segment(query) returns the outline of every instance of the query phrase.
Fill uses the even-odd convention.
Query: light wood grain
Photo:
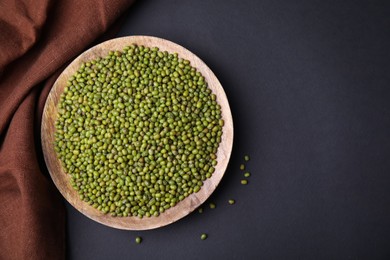
[[[174,43],[164,39],[147,36],[127,36],[129,37],[118,38],[104,42],[84,52],[78,57],[64,70],[55,83],[47,98],[43,114],[41,130],[41,138],[44,156],[47,167],[54,182],[61,193],[70,204],[86,216],[98,222],[111,227],[129,230],[144,230],[156,228],[164,226],[176,221],[187,215],[204,202],[212,193],[216,188],[224,174],[228,164],[232,149],[233,141],[233,125],[231,113],[228,101],[225,93],[220,83],[214,74],[201,59],[186,49]],[[217,153],[217,162],[216,169],[211,178],[207,179],[199,192],[192,194],[174,207],[167,210],[159,216],[141,219],[137,217],[112,217],[99,211],[80,199],[78,193],[70,186],[70,175],[65,172],[57,155],[54,149],[54,144],[55,122],[57,118],[58,104],[60,96],[63,92],[69,77],[75,73],[83,62],[89,61],[99,57],[104,57],[110,50],[121,50],[126,46],[132,44],[142,45],[150,47],[159,47],[160,50],[172,53],[178,53],[180,57],[189,60],[192,66],[202,73],[212,91],[217,97],[217,102],[221,105],[222,111],[222,117],[225,122],[223,129],[222,140]]]

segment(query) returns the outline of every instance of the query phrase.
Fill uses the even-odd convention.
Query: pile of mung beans
[[[58,117],[55,124],[55,149],[65,170],[71,177],[71,185],[78,193],[81,199],[100,211],[116,216],[156,217],[191,194],[199,191],[206,179],[211,177],[217,163],[217,150],[221,140],[223,123],[221,108],[202,74],[193,67],[188,60],[180,58],[177,54],[143,46],[131,45],[120,51],[112,51],[106,56],[83,63],[77,72],[71,76],[60,98]]]

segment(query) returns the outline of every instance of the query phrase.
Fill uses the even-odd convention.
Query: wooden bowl
[[[69,203],[79,211],[88,217],[102,224],[116,228],[130,230],[144,230],[156,228],[164,226],[176,221],[187,215],[203,203],[212,193],[216,188],[224,174],[231,154],[233,141],[233,125],[231,113],[228,101],[225,93],[220,83],[214,74],[201,59],[186,49],[170,41],[159,38],[147,36],[130,36],[110,40],[97,45],[86,51],[76,58],[60,75],[53,86],[47,98],[43,114],[41,129],[41,138],[45,162],[52,178],[55,184],[61,193]],[[222,109],[222,117],[225,122],[223,129],[223,133],[217,153],[217,164],[214,172],[211,178],[207,179],[199,192],[192,194],[173,207],[156,217],[145,217],[141,219],[137,217],[113,217],[94,208],[80,199],[77,191],[73,189],[70,183],[70,175],[66,173],[56,153],[54,144],[55,122],[57,118],[58,106],[60,96],[63,92],[69,77],[77,71],[82,63],[107,55],[110,50],[121,50],[126,46],[132,44],[141,45],[151,47],[157,47],[161,50],[171,53],[178,53],[179,57],[189,60],[192,66],[202,73],[208,84],[208,86],[217,97],[217,101],[220,105]]]

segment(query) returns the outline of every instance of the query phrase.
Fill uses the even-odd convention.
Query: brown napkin
[[[2,0],[0,4],[0,259],[65,259],[65,213],[61,197],[48,176],[42,158],[40,142],[40,121],[45,100],[51,87],[63,66],[88,47],[114,23],[133,1],[125,0],[51,0]]]

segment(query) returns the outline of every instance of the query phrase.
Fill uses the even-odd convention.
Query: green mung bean
[[[244,179],[242,180],[241,181],[242,186],[243,185],[247,185],[248,183],[248,181]]]
[[[204,181],[212,176],[217,162],[216,154],[221,139],[224,122],[221,116],[221,107],[217,102],[217,98],[208,87],[205,78],[185,60],[174,54],[142,46],[130,45],[122,51],[112,51],[106,56],[85,63],[70,77],[58,104],[58,116],[55,126],[55,149],[66,173],[70,174],[72,187],[77,191],[81,199],[105,213],[115,216],[130,216],[145,217],[158,216],[185,198],[201,189]]]

